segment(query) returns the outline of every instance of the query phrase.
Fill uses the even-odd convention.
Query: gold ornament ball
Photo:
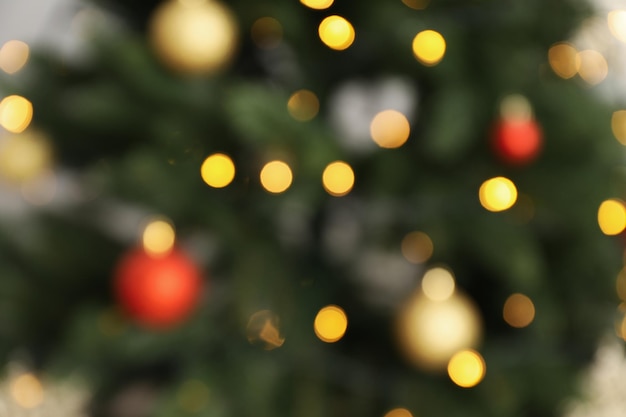
[[[149,37],[154,51],[160,60],[171,69],[180,73],[193,75],[212,74],[224,68],[230,61],[234,54],[238,38],[237,24],[233,14],[226,6],[216,0],[166,0],[155,11],[151,18],[149,28]]]
[[[482,336],[482,323],[478,310],[472,300],[458,291],[446,299],[439,302],[428,298],[420,291],[413,295],[399,312],[397,319],[397,336],[402,353],[412,363],[423,370],[432,371],[444,370],[451,357],[460,350],[474,347],[479,343]]]
[[[48,138],[43,132],[33,129],[27,129],[26,131],[16,134],[10,134],[0,139],[0,177],[15,183],[22,183],[36,178],[48,170],[52,164],[52,150]]]

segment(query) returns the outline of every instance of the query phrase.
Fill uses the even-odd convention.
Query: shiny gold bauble
[[[237,41],[237,23],[231,11],[224,5],[216,0],[166,0],[155,11],[151,18],[149,28],[149,36],[154,52],[163,63],[174,71],[185,74],[212,74],[224,68],[231,60],[235,52]]]
[[[48,171],[52,164],[52,150],[48,137],[42,132],[31,128],[21,133],[15,134],[8,134],[5,136],[0,136],[0,179],[8,180],[9,182],[20,183],[35,179],[42,174]]]
[[[410,298],[399,312],[397,319],[397,337],[402,352],[407,360],[423,370],[444,370],[451,357],[460,350],[474,347],[479,343],[482,336],[482,324],[479,312],[472,300],[457,291],[445,300],[437,301],[428,298],[421,291],[416,293]]]

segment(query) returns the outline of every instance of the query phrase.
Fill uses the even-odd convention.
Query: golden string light
[[[264,189],[271,193],[277,194],[286,191],[291,185],[293,177],[291,169],[285,162],[276,160],[267,163],[262,169],[260,175],[260,180]]]
[[[355,32],[354,28],[350,22],[341,16],[334,15],[325,18],[320,24],[318,30],[319,36],[323,43],[333,50],[344,50],[351,46],[355,39]]]
[[[550,47],[548,54],[548,58],[550,66],[555,73],[561,78],[568,79],[574,77],[579,71],[581,64],[580,57],[576,48],[572,45],[568,43],[557,43]]]
[[[438,267],[427,270],[423,277],[421,283],[422,291],[426,297],[433,301],[445,301],[453,295],[455,288],[455,281],[451,272],[445,268]]]
[[[601,203],[598,210],[597,218],[599,226],[602,232],[607,235],[619,235],[626,227],[626,207],[623,201],[616,199],[608,199]]]
[[[508,297],[504,304],[503,311],[503,318],[511,327],[520,328],[526,327],[531,324],[535,316],[535,308],[531,299],[525,295],[519,293],[515,293]]]
[[[344,335],[347,329],[348,322],[347,317],[343,309],[335,305],[330,305],[321,309],[317,314],[314,321],[314,331],[318,338],[323,341],[329,343],[333,343],[339,341]]]
[[[13,381],[10,388],[11,395],[14,401],[20,406],[27,409],[32,409],[38,407],[44,400],[44,390],[41,381],[34,375],[30,373],[26,373],[19,376],[15,379]]]
[[[152,221],[145,227],[142,238],[144,250],[149,254],[156,257],[167,255],[173,249],[175,241],[175,232],[174,228],[170,222],[162,219]]]
[[[348,164],[342,161],[336,161],[329,164],[324,171],[322,177],[323,186],[328,193],[334,196],[343,196],[349,193],[353,187],[355,180],[354,172]]]
[[[378,113],[372,120],[370,126],[370,133],[373,140],[376,144],[382,148],[397,148],[401,146],[408,140],[410,133],[410,126],[408,120],[405,115],[398,111],[394,110],[386,110]]]
[[[427,66],[433,66],[439,63],[444,57],[446,49],[446,43],[444,38],[440,33],[433,30],[425,30],[418,33],[413,40],[412,44],[412,48],[414,55],[418,61]]]
[[[513,182],[507,178],[503,177],[495,177],[483,182],[479,189],[479,199],[482,206],[486,209],[493,212],[497,212],[506,210],[513,206],[517,200],[517,190]]]
[[[30,55],[29,46],[24,42],[17,40],[8,40],[0,49],[0,69],[8,74],[13,74],[21,70],[27,63]]]
[[[12,95],[4,98],[0,103],[0,126],[13,133],[21,133],[29,126],[33,116],[33,107],[30,101],[25,98],[18,95]]]
[[[469,349],[456,353],[450,360],[447,368],[450,379],[457,385],[464,388],[470,388],[475,386],[483,380],[486,370],[485,362],[481,355],[476,351]]]
[[[300,0],[300,3],[312,9],[319,10],[327,9],[328,8],[333,4],[334,0]]]
[[[604,81],[608,74],[608,63],[602,54],[598,51],[589,49],[579,52],[578,54],[580,62],[580,66],[577,72],[584,81],[591,85],[596,85]]]
[[[433,255],[434,247],[432,240],[426,233],[418,231],[407,233],[401,243],[401,252],[405,259],[411,263],[418,264],[425,262]]]
[[[626,42],[626,10],[615,10],[608,13],[607,20],[610,31],[615,38],[622,42]]]
[[[304,89],[293,92],[288,101],[287,106],[289,114],[296,120],[305,122],[313,119],[318,114],[320,105],[318,97],[311,91]]]
[[[231,183],[235,175],[235,166],[231,158],[225,154],[217,153],[206,158],[201,167],[201,176],[205,183],[210,186],[216,188],[222,188]]]

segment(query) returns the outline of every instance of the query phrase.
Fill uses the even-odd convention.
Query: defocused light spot
[[[386,413],[384,417],[413,417],[413,416],[407,409],[401,408],[395,408],[397,409],[393,409]]]
[[[235,167],[230,157],[224,154],[217,153],[206,158],[201,167],[201,175],[205,183],[210,186],[216,188],[222,188],[231,183],[235,175]]]
[[[23,199],[29,203],[36,206],[42,206],[51,202],[56,194],[57,186],[57,178],[53,171],[49,171],[38,176],[22,184],[20,189]]]
[[[455,354],[450,360],[448,367],[448,375],[454,383],[461,387],[468,388],[476,386],[484,377],[485,373],[485,364],[484,360],[480,354],[473,350],[464,350]]]
[[[511,94],[502,99],[500,106],[500,114],[502,119],[515,122],[527,122],[532,119],[532,107],[527,98],[519,94]]]
[[[407,6],[413,9],[417,10],[421,10],[426,8],[430,2],[430,0],[402,0],[403,3]]]
[[[621,300],[626,301],[626,267],[620,271],[616,280],[616,290],[618,295]]]
[[[429,270],[423,275],[421,286],[425,296],[434,301],[443,301],[449,298],[454,293],[455,287],[455,281],[450,271],[443,268],[437,267]]]
[[[177,396],[177,401],[180,408],[189,413],[197,413],[204,409],[208,404],[210,393],[208,386],[200,380],[189,380],[182,385],[178,391]]]
[[[28,373],[18,377],[12,382],[10,391],[13,399],[17,404],[24,408],[30,409],[38,407],[43,402],[44,396],[43,386],[37,377],[32,374]]]
[[[484,208],[490,211],[495,212],[506,210],[513,206],[517,199],[517,189],[512,181],[504,177],[495,177],[484,182],[479,189],[479,200]]]
[[[604,56],[597,51],[593,50],[585,50],[580,52],[579,51],[580,67],[578,71],[581,78],[590,85],[596,85],[603,81],[608,76],[608,64]]]
[[[619,235],[626,227],[626,208],[621,200],[614,199],[610,199],[602,202],[599,208],[597,217],[599,226],[602,232],[607,235]]]
[[[254,345],[259,345],[264,349],[269,351],[277,348],[283,345],[285,340],[280,333],[279,320],[278,316],[269,310],[262,310],[253,314],[250,318],[247,325],[247,337],[249,342]]]
[[[285,162],[279,161],[271,161],[264,166],[260,174],[260,180],[263,187],[268,191],[272,193],[281,193],[288,189],[292,182],[293,176],[290,167]]]
[[[321,41],[330,48],[336,50],[344,50],[351,46],[355,38],[355,31],[351,23],[341,16],[334,15],[326,18],[320,23],[318,31]]]
[[[377,114],[373,119],[370,125],[370,131],[372,139],[382,148],[397,148],[401,146],[408,140],[410,133],[410,126],[408,120],[401,112],[394,110],[385,110]]]
[[[29,125],[33,116],[33,108],[31,102],[25,98],[17,95],[13,95],[4,98],[0,103],[0,126],[13,133],[19,133],[25,130]]]
[[[609,28],[614,37],[622,42],[626,42],[626,10],[615,10],[608,13],[607,19]]]
[[[175,232],[173,226],[168,221],[162,220],[153,220],[145,228],[143,234],[143,242],[144,250],[149,254],[153,256],[160,256],[168,254],[173,248],[175,241]]]
[[[548,52],[548,58],[550,66],[555,73],[562,78],[567,79],[574,77],[578,73],[581,64],[577,49],[570,44],[566,43],[558,43],[551,47]]]
[[[626,146],[626,110],[618,110],[613,113],[611,123],[613,133],[615,137],[621,144]]]
[[[282,40],[283,34],[282,26],[279,21],[271,17],[263,17],[256,20],[251,27],[251,37],[253,41],[259,48],[268,49],[277,47]]]
[[[414,55],[421,63],[428,66],[432,66],[438,64],[443,59],[446,49],[446,44],[445,40],[441,34],[433,30],[426,30],[417,34],[413,40],[412,47]]]
[[[440,370],[445,368],[453,354],[462,349],[467,349],[475,346],[480,340],[482,333],[482,322],[479,311],[473,301],[459,291],[455,291],[450,297],[442,301],[434,301],[425,296],[424,292],[420,291],[411,297],[399,312],[397,326],[397,334],[402,351],[410,361],[421,368],[429,370]]]
[[[19,134],[10,135],[6,140],[0,142],[0,176],[4,177],[5,179],[19,183],[32,180],[36,178],[49,170],[52,163],[52,151],[47,137],[43,133],[30,129],[29,130]]]
[[[306,6],[310,8],[318,10],[322,10],[328,8],[333,4],[334,0],[300,0],[301,3]]]
[[[503,318],[511,327],[522,328],[531,324],[535,316],[535,308],[531,299],[523,294],[516,293],[507,298],[504,304],[503,311]]]
[[[426,233],[415,231],[407,234],[403,239],[401,245],[401,251],[406,260],[412,263],[418,264],[427,261],[432,256],[434,248],[432,241]]]
[[[328,193],[334,196],[344,196],[350,192],[354,184],[355,179],[353,170],[347,163],[340,161],[335,161],[327,166],[324,171],[322,177],[323,186]]]
[[[21,41],[15,40],[10,40],[4,44],[0,50],[0,69],[9,74],[14,74],[24,67],[28,60],[29,56],[29,48],[27,44]]]
[[[290,115],[295,119],[299,121],[308,121],[314,118],[319,113],[319,101],[316,95],[312,92],[308,90],[299,90],[292,94],[288,101],[287,106]]]
[[[338,341],[343,337],[346,331],[348,323],[346,313],[339,307],[332,304],[321,309],[316,316],[314,323],[314,331],[318,338],[324,342],[331,343]]]

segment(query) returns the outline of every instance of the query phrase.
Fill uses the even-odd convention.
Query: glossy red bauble
[[[541,149],[543,137],[541,129],[535,120],[509,120],[503,119],[495,125],[493,135],[493,143],[494,149],[499,158],[505,162],[514,165],[522,165],[533,161],[538,155]]]
[[[114,283],[115,294],[119,303],[130,316],[139,323],[148,327],[157,328],[169,327],[181,321],[189,315],[197,303],[202,285],[202,281],[200,273],[194,262],[182,252],[176,249],[162,256],[150,255],[140,248],[125,255],[120,261],[115,272]]]

